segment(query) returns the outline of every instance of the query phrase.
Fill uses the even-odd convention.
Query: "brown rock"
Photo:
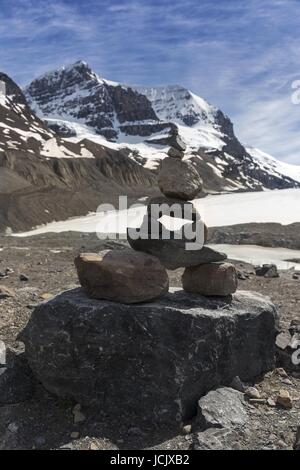
[[[237,290],[238,282],[237,273],[235,267],[229,263],[212,263],[210,264],[205,264],[186,268],[182,277],[183,288],[189,292],[196,293],[207,296],[225,296],[233,293]]]
[[[14,291],[3,285],[0,285],[0,299],[8,298],[10,297],[14,297],[15,295]]]
[[[128,304],[151,301],[157,298],[168,291],[169,282],[167,272],[156,257],[144,253],[136,252],[132,250],[108,250],[95,254],[81,254],[75,259],[75,263],[80,283],[90,297],[94,298],[114,301]]]
[[[276,403],[281,406],[285,408],[290,409],[293,407],[293,403],[289,393],[287,390],[281,389],[283,390],[280,390],[278,395],[276,399]]]
[[[182,160],[170,157],[166,157],[162,162],[162,163],[158,179],[158,184],[161,191],[164,195],[185,200],[190,200],[196,197],[196,195],[202,190],[202,180],[192,161],[188,160]]]

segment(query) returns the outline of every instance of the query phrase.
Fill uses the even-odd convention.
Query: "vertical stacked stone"
[[[129,243],[134,250],[141,251],[157,257],[167,269],[173,270],[181,267],[185,268],[182,280],[183,287],[186,291],[207,296],[224,296],[235,293],[237,286],[237,274],[235,268],[232,264],[225,262],[227,256],[206,246],[207,236],[207,227],[193,205],[192,200],[202,191],[202,181],[198,171],[191,160],[183,159],[186,147],[178,136],[168,152],[168,157],[162,161],[158,179],[158,184],[163,196],[150,199],[144,219],[140,228],[136,230],[128,229],[127,236]],[[185,223],[179,227],[175,219],[184,219]]]
[[[207,238],[207,228],[191,201],[202,191],[202,181],[198,171],[191,160],[184,159],[185,146],[177,134],[168,153],[168,157],[163,160],[159,174],[158,183],[162,196],[150,199],[141,227],[135,229],[129,228],[127,234],[128,241],[133,250],[115,251],[111,250],[103,251],[98,254],[84,253],[74,259],[80,283],[90,297],[130,304],[155,300],[168,291],[169,281],[166,269],[185,268],[182,278],[183,287],[186,291],[207,296],[226,296],[235,292],[237,288],[237,274],[234,266],[226,262],[226,255],[216,251],[205,245]]]

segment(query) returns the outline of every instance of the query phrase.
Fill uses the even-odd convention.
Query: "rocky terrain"
[[[249,223],[247,224],[239,224],[230,226],[210,228],[210,232],[209,237],[210,243],[221,244],[256,245],[268,247],[283,247],[296,250],[300,248],[300,241],[299,236],[300,224],[296,223],[285,225],[274,223]]]
[[[24,375],[19,377],[19,385],[27,399],[11,404],[0,404],[0,447],[8,449],[56,448],[87,449],[191,449],[215,448],[252,449],[291,449],[295,443],[300,416],[300,381],[299,370],[283,370],[279,358],[277,369],[257,378],[251,383],[244,384],[246,388],[250,386],[256,388],[247,390],[238,383],[230,384],[231,388],[220,391],[217,411],[214,395],[207,394],[205,402],[200,400],[198,417],[202,416],[200,422],[186,422],[182,429],[162,426],[158,428],[148,421],[134,422],[121,411],[116,423],[115,417],[93,407],[80,408],[76,403],[56,398],[44,390],[42,386]],[[96,252],[104,248],[122,249],[127,243],[119,241],[99,241],[94,235],[69,233],[56,235],[50,234],[29,238],[0,237],[0,265],[2,293],[0,300],[0,340],[19,351],[23,351],[18,336],[29,320],[33,308],[43,301],[64,290],[78,285],[73,259],[80,252]],[[292,321],[297,326],[300,317],[299,302],[299,276],[295,276],[295,271],[280,272],[278,277],[256,276],[253,266],[235,262],[240,275],[239,288],[258,292],[270,297],[279,309],[281,329],[286,333]],[[171,286],[179,286],[182,269],[168,272]],[[211,428],[212,419],[219,423],[220,429]],[[236,412],[232,415],[230,403],[234,403]],[[243,392],[232,393],[232,388],[240,388]],[[11,290],[10,294],[3,295],[4,288]],[[27,366],[22,366],[23,374]]]
[[[0,449],[58,448],[111,449],[290,449],[298,446],[296,433],[300,423],[299,365],[290,363],[299,333],[299,274],[293,270],[278,273],[275,266],[255,267],[241,263],[227,263],[225,255],[207,247],[189,253],[175,239],[164,245],[163,240],[137,241],[128,237],[130,245],[137,251],[127,251],[127,241],[99,241],[95,235],[75,233],[47,234],[29,238],[3,236],[44,223],[88,213],[104,202],[116,203],[118,196],[127,194],[130,203],[146,196],[159,196],[159,189],[167,197],[178,197],[182,202],[214,193],[300,187],[299,168],[280,163],[256,149],[246,149],[235,136],[232,123],[222,112],[182,87],[144,88],[126,86],[102,79],[82,61],[34,80],[23,92],[5,73],[0,75],[0,361]],[[214,243],[240,243],[299,248],[298,225],[250,224],[203,230],[204,239]],[[112,310],[106,299],[129,303],[156,299],[154,304],[139,304],[133,308],[122,303]],[[137,403],[130,387],[137,370],[135,386],[145,402]],[[90,264],[105,271],[105,276],[90,276]],[[99,337],[114,353],[103,358]],[[110,248],[109,255],[81,255]],[[143,341],[135,342],[135,328],[142,333]],[[114,329],[114,342],[102,333]],[[99,385],[104,368],[107,379],[102,389]],[[79,288],[74,262],[76,256],[76,265],[83,290]],[[121,376],[118,382],[112,375],[117,367]],[[69,289],[73,291],[51,300],[54,296]],[[89,386],[82,388],[82,373]],[[131,360],[122,365],[123,354]],[[182,354],[178,354],[177,345],[183,345]],[[140,414],[129,413],[129,405]],[[132,265],[136,284],[132,286]],[[249,291],[265,294],[269,300]],[[176,290],[182,283],[186,292]],[[84,354],[75,354],[82,346]],[[144,324],[138,317],[142,310]],[[160,418],[168,416],[168,424]],[[143,221],[149,222],[149,212]]]

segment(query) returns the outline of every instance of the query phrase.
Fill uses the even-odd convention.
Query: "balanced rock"
[[[236,269],[231,263],[212,263],[210,264],[204,264],[197,266],[186,268],[182,277],[182,285],[187,292],[197,293],[202,295],[211,296],[226,296],[232,294],[237,290],[238,280]]]
[[[183,141],[179,135],[177,128],[176,131],[173,131],[170,136],[169,143],[170,147],[183,152],[186,150],[186,145]]]
[[[169,283],[167,272],[158,259],[152,256],[142,253],[138,253],[131,250],[108,250],[95,254],[81,254],[75,259],[75,263],[80,283],[90,297],[98,299],[112,300],[117,302],[132,303],[144,302],[152,300],[167,292]]]
[[[262,296],[248,292],[238,292],[231,298],[207,298],[189,294],[180,289],[171,289],[169,293],[152,303],[129,305],[89,299],[83,289],[77,288],[40,304],[34,311],[20,338],[25,344],[28,361],[36,376],[49,391],[59,396],[73,398],[75,402],[104,410],[113,417],[120,418],[130,412],[132,425],[138,418],[155,422],[179,423],[194,416],[199,398],[208,391],[230,381],[237,375],[244,381],[250,381],[263,372],[274,368],[274,346],[277,324],[277,314],[274,305]]]
[[[153,255],[159,258],[161,262],[167,269],[174,270],[178,268],[198,265],[206,263],[222,261],[228,258],[226,254],[216,251],[204,245],[207,237],[207,227],[202,222],[196,237],[190,239],[185,237],[183,230],[173,231],[168,230],[158,221],[154,220],[156,229],[154,231],[151,229],[152,219],[145,216],[143,223],[137,235],[140,236],[133,236],[131,229],[127,229],[127,239],[131,247],[135,250]]]
[[[168,151],[168,155],[169,157],[182,159],[184,156],[184,152],[176,148],[172,147],[170,147],[170,149]]]
[[[177,225],[181,225],[189,223],[192,224],[192,228],[195,234],[197,229],[204,230],[204,244],[208,238],[208,228],[202,220],[200,214],[192,202],[179,199],[162,196],[153,197],[148,200],[147,209],[147,213],[149,218],[156,220],[165,219],[160,221],[166,225],[166,218],[171,219],[173,218],[182,220],[177,220]],[[145,216],[142,226],[142,231],[150,229],[149,223],[152,222]],[[199,227],[196,227],[195,223],[199,223]]]
[[[202,188],[202,180],[192,161],[176,159],[171,157],[167,157],[162,162],[160,172],[159,171],[158,184],[160,189],[163,194],[169,197],[173,197],[185,200],[190,200],[195,198]]]
[[[155,196],[148,199],[147,204],[147,213],[150,217],[155,218],[156,216],[161,217],[162,215],[167,216],[179,218],[193,221],[200,220],[201,218],[200,214],[197,210],[191,201],[184,200],[176,198],[167,197],[162,195],[163,196]]]

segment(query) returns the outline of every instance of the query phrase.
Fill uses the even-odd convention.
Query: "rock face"
[[[230,428],[244,425],[248,419],[248,414],[245,405],[244,395],[240,392],[228,387],[224,387],[210,392],[199,400],[198,405],[198,409],[196,421],[198,427],[203,430],[213,427],[218,428]]]
[[[53,113],[57,116],[62,115],[74,120],[79,119],[87,125],[94,128],[96,132],[112,140],[118,136],[114,126],[116,119],[120,124],[140,122],[140,128],[143,122],[147,123],[153,121],[159,124],[158,119],[148,99],[133,89],[106,81],[97,76],[84,61],[79,61],[70,66],[62,68],[43,77],[34,80],[25,90],[26,97],[33,108],[37,108],[49,117]]]
[[[116,302],[133,303],[145,302],[153,300],[168,291],[169,282],[167,272],[157,258],[143,253],[138,253],[131,250],[107,250],[96,254],[81,254],[75,259],[75,263],[80,283],[87,293],[91,298],[111,300]]]
[[[163,194],[169,197],[179,198],[185,200],[190,200],[195,198],[202,188],[202,181],[198,172],[193,163],[189,160],[182,161],[179,159],[167,157],[162,162],[158,180],[158,184],[160,189]]]
[[[180,423],[196,414],[198,400],[202,395],[221,384],[229,383],[237,375],[243,380],[248,380],[274,367],[274,347],[277,319],[276,309],[272,303],[258,294],[239,292],[230,299],[212,299],[188,294],[176,288],[157,302],[138,305],[128,305],[88,299],[83,289],[78,288],[64,293],[36,308],[20,338],[25,343],[27,359],[36,376],[49,391],[61,397],[73,397],[79,404],[95,406],[119,417],[120,411],[132,414],[132,421],[138,416],[155,422]]]
[[[182,283],[185,290],[189,292],[196,293],[209,296],[214,295],[224,296],[232,294],[237,290],[238,282],[238,278],[235,266],[229,263],[213,263],[209,264],[204,264],[197,266],[186,268],[182,277]]]

